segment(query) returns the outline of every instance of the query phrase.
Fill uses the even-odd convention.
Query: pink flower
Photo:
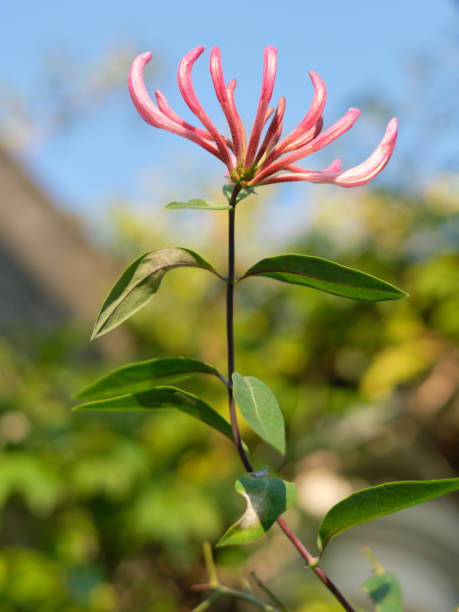
[[[286,98],[281,97],[275,111],[269,107],[273,91],[277,64],[277,50],[273,47],[265,47],[262,86],[254,123],[248,139],[236,107],[234,96],[236,80],[225,84],[219,47],[212,48],[210,59],[210,72],[216,95],[229,126],[230,138],[220,134],[200,103],[194,91],[191,74],[193,65],[205,48],[200,46],[187,53],[180,63],[177,76],[180,92],[187,105],[200,121],[203,128],[193,126],[176,114],[160,91],[155,92],[157,104],[153,102],[146,90],[143,78],[143,68],[152,56],[151,52],[141,54],[133,61],[129,76],[129,88],[132,99],[141,117],[155,127],[161,128],[190,139],[214,155],[226,165],[230,182],[246,187],[291,181],[304,181],[335,184],[344,187],[356,187],[367,183],[377,176],[389,161],[395,146],[397,135],[397,119],[393,118],[388,123],[384,137],[371,155],[363,163],[342,172],[340,160],[336,160],[326,169],[319,171],[309,170],[295,165],[299,160],[321,149],[350,129],[358,118],[360,111],[353,107],[339,120],[322,132],[322,115],[326,100],[326,86],[315,72],[309,72],[314,90],[312,102],[305,116],[289,134],[281,139]]]

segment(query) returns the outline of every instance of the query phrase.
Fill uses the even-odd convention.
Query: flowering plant
[[[93,339],[115,328],[145,305],[157,291],[164,275],[175,267],[196,267],[212,273],[226,284],[227,375],[221,374],[217,368],[198,359],[184,357],[156,358],[128,365],[111,372],[81,391],[79,397],[87,401],[76,408],[83,410],[124,411],[175,408],[198,419],[221,433],[234,443],[247,473],[238,478],[235,487],[247,503],[247,510],[222,536],[217,546],[243,544],[263,536],[276,522],[310,568],[346,611],[354,611],[354,607],[318,564],[327,544],[341,532],[374,519],[459,489],[459,478],[425,481],[391,482],[357,491],[331,508],[322,519],[318,534],[318,556],[313,556],[281,516],[295,502],[295,484],[271,475],[269,469],[254,466],[249,451],[240,434],[237,407],[249,427],[263,440],[283,454],[286,450],[284,419],[276,397],[260,379],[235,372],[234,329],[234,291],[237,284],[247,278],[261,276],[322,291],[350,299],[374,302],[404,298],[406,293],[386,282],[368,274],[313,255],[285,254],[266,258],[254,264],[238,279],[235,273],[235,213],[240,202],[258,186],[289,181],[328,183],[349,188],[366,184],[377,176],[389,161],[396,143],[397,119],[391,119],[382,140],[366,161],[344,172],[338,159],[324,170],[314,171],[297,166],[296,162],[321,149],[352,127],[359,115],[358,109],[352,108],[340,119],[324,131],[322,115],[326,99],[326,86],[317,74],[310,72],[314,93],[309,110],[291,133],[282,138],[285,99],[281,97],[274,111],[270,106],[276,72],[276,51],[272,46],[265,49],[261,92],[252,129],[248,138],[235,105],[235,79],[225,85],[219,48],[213,47],[210,57],[210,72],[216,95],[228,123],[230,136],[221,135],[205,111],[194,92],[191,75],[193,65],[204,49],[199,46],[185,55],[178,68],[178,84],[184,101],[204,126],[195,127],[176,114],[161,91],[156,91],[156,105],[150,97],[143,82],[143,68],[151,58],[151,53],[140,54],[132,63],[129,79],[131,97],[140,115],[147,123],[191,140],[223,162],[227,169],[226,204],[211,204],[200,199],[170,203],[167,208],[194,208],[228,211],[228,266],[226,274],[221,274],[197,253],[185,248],[171,248],[148,252],[131,263],[112,288],[98,315],[93,332]],[[168,384],[200,373],[216,376],[227,389],[229,412],[229,422],[203,400],[181,388]],[[218,582],[209,546],[205,551],[210,583],[197,588],[210,590],[210,597],[195,609],[204,610],[223,595],[245,600],[265,610],[286,609],[264,584],[260,584],[274,605],[263,603],[253,593],[229,589]],[[402,610],[400,588],[393,574],[379,570],[364,586],[380,610]]]
[[[217,46],[212,49],[210,59],[210,72],[217,97],[228,123],[231,139],[219,133],[197,98],[192,83],[192,67],[205,48],[200,46],[187,53],[180,63],[178,71],[178,82],[181,94],[187,105],[201,122],[205,129],[197,128],[185,121],[173,111],[163,93],[159,90],[155,91],[157,107],[146,91],[143,79],[143,68],[152,56],[150,52],[139,55],[132,64],[129,77],[129,87],[132,99],[141,117],[148,123],[192,140],[214,155],[226,165],[229,179],[234,184],[249,187],[289,181],[304,181],[335,184],[344,187],[355,187],[370,182],[387,164],[395,147],[397,135],[397,119],[393,119],[388,123],[385,135],[373,154],[360,165],[345,171],[341,171],[341,162],[337,158],[326,170],[316,171],[301,168],[294,163],[321,149],[350,129],[356,121],[360,112],[358,108],[352,108],[339,120],[322,133],[323,119],[322,115],[326,101],[326,89],[324,81],[312,70],[310,76],[314,89],[313,100],[307,113],[295,128],[281,140],[286,101],[282,96],[274,112],[269,106],[272,97],[277,67],[277,50],[273,47],[267,47],[264,52],[264,65],[261,91],[255,118],[248,142],[244,128],[236,107],[234,95],[236,84],[234,79],[225,85],[220,52]],[[262,131],[272,115],[271,121],[261,142]]]

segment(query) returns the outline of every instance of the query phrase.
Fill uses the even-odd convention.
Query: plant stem
[[[272,605],[258,599],[250,593],[235,590],[222,585],[213,586],[209,585],[197,585],[196,590],[211,590],[213,594],[198,606],[191,611],[194,612],[202,612],[208,609],[211,603],[212,603],[221,596],[226,596],[247,602],[258,608],[263,610],[266,612],[281,612],[280,610]]]
[[[213,586],[215,586],[219,584],[218,578],[212,552],[211,546],[209,542],[204,542],[203,549],[206,567],[209,579],[209,583]]]
[[[317,576],[335,597],[347,612],[355,612],[354,608],[350,605],[336,586],[328,577],[325,573],[317,564],[317,558],[313,557],[306,548],[289,527],[283,518],[279,516],[277,523],[296,548],[301,556],[305,559],[307,566],[311,568]]]
[[[286,607],[278,598],[263,582],[258,576],[255,571],[251,571],[250,574],[252,578],[256,583],[260,589],[264,591],[268,597],[272,600],[275,605],[279,608],[280,612],[288,612],[288,609]]]
[[[234,442],[246,471],[253,472],[254,468],[243,446],[239,430],[235,403],[233,395],[232,375],[235,369],[234,338],[234,295],[235,273],[235,217],[237,196],[242,188],[237,184],[233,189],[229,203],[231,207],[229,211],[228,236],[228,270],[226,296],[226,319],[227,339],[228,389],[229,411]],[[313,557],[289,527],[283,518],[279,517],[277,521],[280,527],[315,574],[335,597],[347,612],[355,612],[354,608],[348,603],[340,591],[317,564],[317,559]]]
[[[192,612],[203,612],[209,609],[213,602],[214,603],[220,597],[220,593],[217,591],[212,593],[209,597],[200,604],[197,607],[193,608]]]
[[[229,408],[233,439],[245,468],[249,472],[255,471],[243,447],[238,425],[237,420],[236,408],[232,388],[233,390],[232,376],[235,367],[234,350],[234,295],[235,273],[235,217],[236,199],[241,187],[235,186],[229,203],[231,207],[229,211],[228,240],[228,271],[226,295],[226,317],[227,339],[228,379],[229,384],[228,391]]]

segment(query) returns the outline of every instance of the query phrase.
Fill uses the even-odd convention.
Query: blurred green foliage
[[[176,411],[136,415],[71,413],[71,395],[116,364],[85,353],[89,331],[80,326],[58,331],[51,337],[34,340],[26,353],[5,339],[0,345],[0,497],[1,515],[0,598],[2,610],[30,612],[187,611],[200,600],[189,587],[205,580],[200,548],[203,539],[215,542],[242,511],[232,485],[242,471],[230,443],[224,437]],[[245,427],[242,433],[253,450],[256,465],[271,464],[286,480],[295,478],[298,463],[317,449],[368,454],[368,438],[357,428],[349,438],[333,429],[349,416],[367,413],[378,406],[387,425],[402,414],[423,429],[424,422],[410,409],[413,399],[439,365],[457,357],[459,333],[459,255],[458,178],[444,177],[422,196],[383,191],[326,192],[304,233],[298,233],[281,250],[323,256],[374,274],[408,291],[412,298],[396,303],[374,304],[360,303],[264,279],[246,280],[237,291],[237,370],[260,378],[274,388],[287,423],[287,455],[285,461]],[[137,314],[129,326],[137,347],[136,359],[181,355],[200,358],[225,371],[224,285],[202,270],[179,270],[169,274],[152,305]],[[114,252],[125,264],[145,250],[167,246],[190,246],[224,272],[225,214],[199,212],[165,212],[152,231],[150,222],[118,211]],[[253,196],[241,204],[238,231],[241,271],[263,256],[275,255],[256,225],[264,210]],[[297,612],[328,612],[339,609],[318,584],[288,579],[280,596]],[[454,469],[459,467],[459,422],[449,420],[447,431],[438,422],[430,441]],[[236,584],[245,560],[258,551],[258,544],[240,549],[227,549],[217,555],[223,582]],[[226,415],[226,397],[218,382],[206,379],[182,384]],[[384,477],[445,476],[449,474],[418,474],[411,465],[385,467]],[[365,472],[355,460],[347,472],[375,483],[382,474]],[[246,610],[241,603],[220,601],[218,610]],[[201,233],[185,238],[198,223]],[[257,572],[263,577],[263,564],[258,558]],[[301,519],[306,527],[310,521],[303,510]],[[395,401],[403,393],[403,410]],[[300,559],[297,569],[305,576]]]

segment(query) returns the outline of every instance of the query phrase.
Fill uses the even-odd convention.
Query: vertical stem
[[[229,211],[228,236],[228,271],[226,295],[226,317],[228,372],[228,391],[229,411],[234,442],[246,471],[253,472],[254,468],[243,446],[239,430],[235,403],[233,393],[232,377],[235,366],[234,341],[234,295],[235,273],[235,220],[236,200],[241,188],[238,184],[233,189],[232,195],[229,203],[231,207]],[[354,608],[349,604],[339,590],[317,564],[317,560],[313,557],[289,527],[283,518],[279,517],[277,521],[280,527],[312,570],[339,602],[347,612],[355,612]]]
[[[235,219],[236,199],[241,187],[235,186],[230,200],[230,204],[228,230],[228,272],[226,294],[226,312],[227,346],[228,380],[229,384],[228,389],[229,408],[233,437],[245,469],[249,472],[253,471],[253,467],[243,447],[238,425],[237,420],[236,408],[233,395],[232,385],[232,376],[234,372],[235,365],[234,350],[234,295],[235,273]]]

